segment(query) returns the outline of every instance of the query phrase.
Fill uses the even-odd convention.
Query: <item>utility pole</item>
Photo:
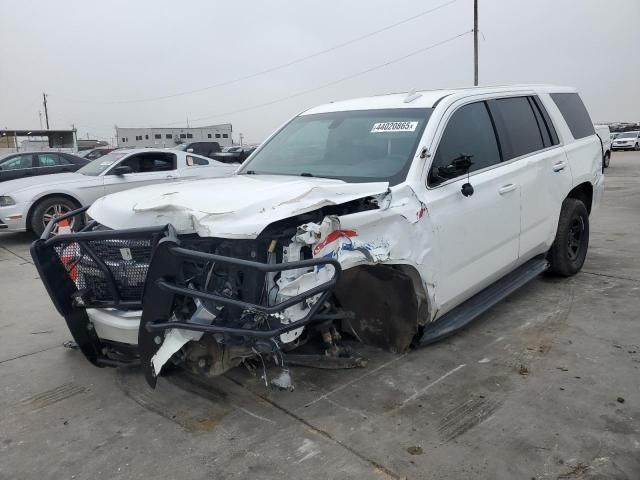
[[[240,144],[242,147],[243,143],[243,134],[241,133],[240,132],[239,137]]]
[[[49,130],[49,123],[47,105],[47,94],[43,92],[43,103],[45,116],[46,126],[47,130]]]
[[[478,0],[474,0],[474,30],[473,28],[474,36],[474,86],[478,86]]]

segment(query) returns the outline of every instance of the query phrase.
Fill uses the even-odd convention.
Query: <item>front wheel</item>
[[[636,143],[634,147],[635,152],[636,151],[640,150],[640,143]]]
[[[589,215],[583,202],[573,198],[568,198],[563,201],[555,240],[548,254],[548,259],[550,263],[550,273],[566,277],[571,276],[580,271],[584,263],[588,249],[589,237]]]
[[[36,206],[31,217],[30,222],[31,228],[37,236],[41,236],[48,223],[54,218],[66,214],[81,207],[76,202],[64,197],[49,197],[40,201]],[[76,217],[71,220],[71,227],[76,221]],[[51,233],[57,233],[57,226]]]

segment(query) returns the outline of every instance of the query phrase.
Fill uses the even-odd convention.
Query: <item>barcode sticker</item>
[[[371,133],[398,132],[414,132],[416,129],[419,122],[415,121],[399,121],[395,122],[387,122],[375,123],[371,129]]]

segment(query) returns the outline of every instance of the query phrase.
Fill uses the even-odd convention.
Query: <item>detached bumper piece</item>
[[[71,217],[83,218],[86,207],[54,219],[48,226],[40,239],[36,240],[31,247],[31,254],[40,277],[55,307],[64,318],[77,345],[91,363],[97,366],[134,366],[139,364],[138,355],[134,347],[126,345],[107,345],[98,338],[87,315],[86,308],[141,309],[144,284],[152,252],[159,240],[165,236],[168,226],[113,231],[105,229],[94,222],[90,222],[75,232],[51,235],[55,223],[64,222],[68,224]]]
[[[284,263],[265,263],[208,253],[181,247],[179,239],[170,230],[166,237],[160,241],[154,251],[145,286],[142,317],[138,340],[140,357],[147,381],[153,387],[157,381],[152,365],[152,359],[163,343],[165,330],[175,329],[212,334],[222,343],[251,345],[255,352],[260,352],[270,344],[277,344],[279,336],[305,326],[315,321],[326,321],[325,316],[317,314],[337,284],[342,268],[337,260],[330,258],[311,259]],[[226,266],[242,270],[248,277],[250,271],[261,277],[290,270],[317,268],[325,268],[330,264],[333,268],[333,274],[329,280],[294,296],[269,306],[268,294],[259,304],[246,301],[214,291],[204,291],[193,287],[189,279],[184,276],[184,272],[205,271]],[[205,323],[176,319],[176,307],[186,299],[193,299],[193,305],[204,304],[213,315],[221,308],[231,308],[242,318],[251,320],[241,322],[241,326],[230,326],[229,321],[214,319],[209,323]],[[283,313],[286,309],[298,304],[306,304],[305,316],[295,321],[286,323]]]

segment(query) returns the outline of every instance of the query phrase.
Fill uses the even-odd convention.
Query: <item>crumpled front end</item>
[[[273,360],[282,370],[270,383],[280,388],[292,388],[288,364],[297,364],[327,368],[348,368],[362,365],[361,359],[342,344],[343,334],[395,351],[407,350],[428,317],[425,284],[414,265],[429,253],[424,238],[415,235],[426,211],[408,186],[394,192],[335,204],[273,221],[254,238],[202,237],[196,234],[180,234],[170,225],[132,229],[110,230],[94,222],[79,232],[45,236],[32,245],[32,255],[54,304],[66,320],[73,337],[87,358],[96,365],[141,365],[151,386],[162,370],[176,364],[204,376],[215,376],[241,364],[261,368],[266,360]]]

